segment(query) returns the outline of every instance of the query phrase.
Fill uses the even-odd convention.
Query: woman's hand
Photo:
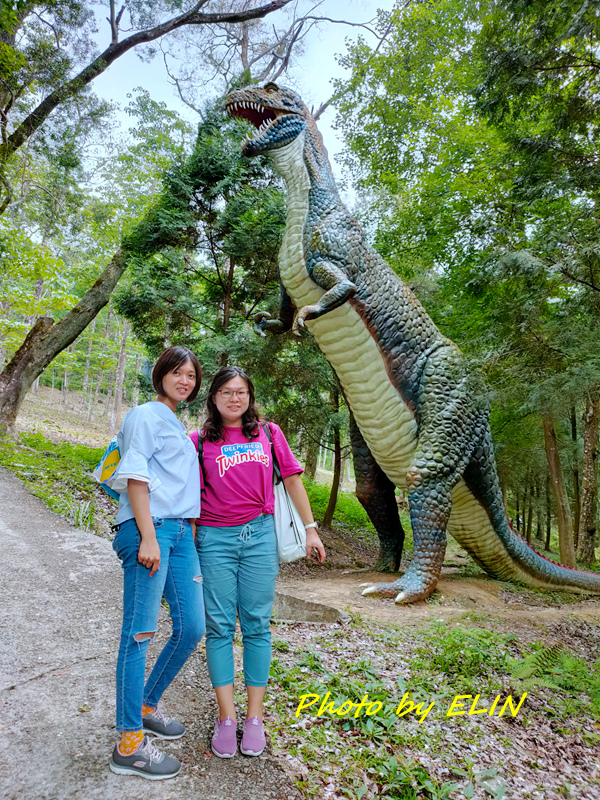
[[[160,564],[160,550],[155,533],[153,536],[149,535],[145,537],[142,537],[142,539],[138,553],[138,560],[141,564],[150,569],[150,578],[159,570]]]
[[[316,529],[317,528],[312,527],[307,529],[306,556],[310,560],[313,550],[317,550],[318,554],[316,557],[319,563],[323,564],[325,559],[325,549]]]
[[[138,562],[150,569],[151,578],[160,567],[160,551],[150,510],[148,486],[145,481],[129,478],[127,484],[127,490],[130,503],[142,539],[138,554]]]

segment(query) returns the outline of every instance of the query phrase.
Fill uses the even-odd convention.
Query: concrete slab
[[[262,800],[266,798],[285,800],[299,797],[278,758],[269,752],[257,760],[240,756],[226,761],[213,757],[208,747],[215,710],[201,646],[190,659],[165,697],[168,709],[189,728],[183,740],[160,746],[185,761],[181,775],[172,780],[157,782],[111,774],[107,764],[116,736],[114,725],[114,675],[120,626],[122,580],[120,565],[107,540],[73,528],[32,495],[18,479],[0,467],[0,797],[11,800],[191,800],[199,797],[217,800]],[[166,613],[149,656],[153,659],[170,632]]]

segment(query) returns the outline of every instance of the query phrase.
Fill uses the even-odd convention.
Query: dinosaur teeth
[[[267,119],[262,122],[253,138],[259,138],[270,125],[272,121]]]

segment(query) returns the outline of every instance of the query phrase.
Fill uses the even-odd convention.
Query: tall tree
[[[588,394],[584,416],[583,479],[582,484],[581,512],[577,556],[585,565],[591,565],[594,559],[595,548],[597,541],[598,472],[598,442],[600,407],[600,392],[595,388]]]

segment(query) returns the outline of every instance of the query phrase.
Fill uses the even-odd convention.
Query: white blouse
[[[200,514],[200,486],[197,453],[183,426],[171,409],[164,403],[153,401],[131,409],[126,415],[117,438],[121,459],[110,481],[110,485],[120,496],[116,525],[134,517],[127,493],[127,480],[131,478],[146,482],[148,486],[151,516],[159,518],[197,518]]]

